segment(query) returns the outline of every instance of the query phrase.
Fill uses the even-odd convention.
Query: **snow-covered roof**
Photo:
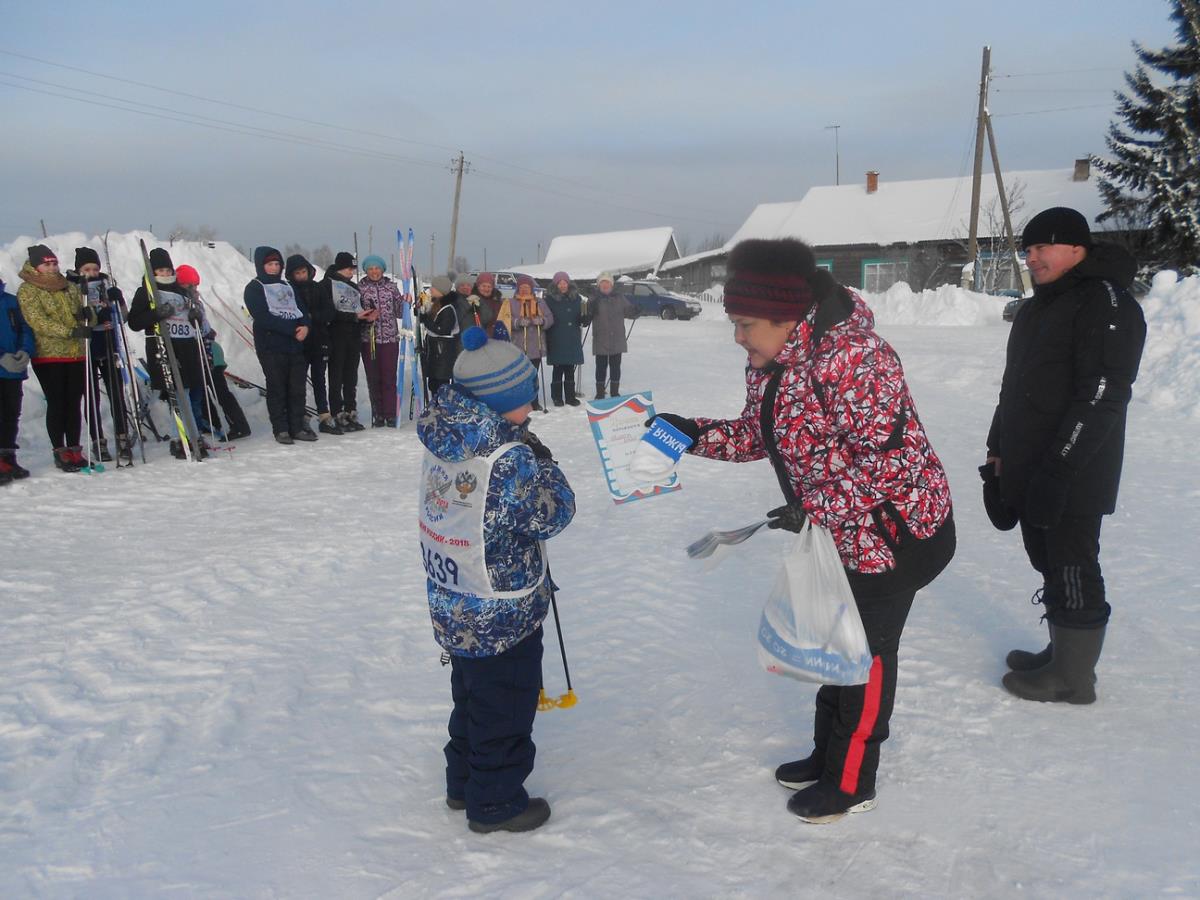
[[[745,238],[796,237],[813,246],[910,243],[965,237],[968,229],[972,182],[970,175],[962,177],[890,182],[881,177],[876,192],[868,194],[865,183],[811,188],[800,201],[759,204],[725,246],[726,251]],[[1004,172],[1005,189],[1011,198],[1017,185],[1023,186],[1023,206],[1014,213],[1014,227],[1018,227],[1021,220],[1043,209],[1055,206],[1068,206],[1081,211],[1095,227],[1095,217],[1104,210],[1096,178],[1073,181],[1073,168]],[[980,209],[986,210],[998,196],[993,174],[983,174]],[[988,229],[986,214],[980,217],[981,237]],[[1001,222],[999,206],[996,202],[996,221]]]
[[[552,240],[542,263],[537,265],[519,265],[511,268],[539,279],[550,279],[557,271],[564,271],[574,280],[593,280],[601,273],[607,271],[617,275],[628,272],[656,271],[674,243],[673,229],[668,226],[645,229],[588,234],[558,236]]]
[[[679,268],[713,257],[724,255],[727,251],[724,246],[713,249],[703,251],[673,260],[663,264],[660,268],[660,272],[667,272]]]

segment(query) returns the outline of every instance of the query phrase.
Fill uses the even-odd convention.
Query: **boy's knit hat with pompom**
[[[489,340],[484,329],[474,326],[462,333],[463,348],[454,365],[453,374],[455,382],[468,393],[498,413],[506,413],[532,402],[537,395],[537,373],[527,356],[513,344],[501,341]]]

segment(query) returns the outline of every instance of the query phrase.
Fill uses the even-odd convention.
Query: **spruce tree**
[[[1138,63],[1134,71],[1125,75],[1128,92],[1117,93],[1117,113],[1123,122],[1111,124],[1106,142],[1111,158],[1093,160],[1100,173],[1100,189],[1107,210],[1098,218],[1111,221],[1120,228],[1143,226],[1147,231],[1143,262],[1171,267],[1187,272],[1200,270],[1200,0],[1170,0],[1179,44],[1155,52],[1134,42]]]

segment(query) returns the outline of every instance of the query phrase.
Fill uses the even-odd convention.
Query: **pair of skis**
[[[413,420],[424,411],[424,380],[420,362],[420,341],[419,320],[415,312],[417,290],[415,265],[413,261],[414,247],[414,231],[409,227],[406,237],[401,229],[397,229],[397,244],[401,282],[402,304],[397,386],[400,407],[399,414],[400,421]]]

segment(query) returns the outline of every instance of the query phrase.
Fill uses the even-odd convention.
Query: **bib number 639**
[[[432,550],[422,543],[421,547],[424,567],[428,577],[442,585],[458,585],[459,568],[454,559]]]

